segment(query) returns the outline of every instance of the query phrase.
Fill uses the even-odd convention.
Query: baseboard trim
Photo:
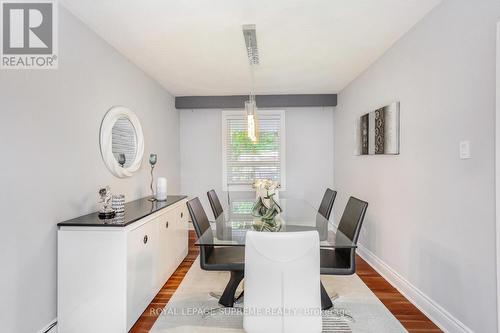
[[[37,332],[38,333],[57,333],[57,318],[55,318],[48,324]]]
[[[384,278],[422,312],[441,329],[445,332],[454,333],[474,333],[473,331],[438,304],[409,282],[372,252],[362,245],[358,244],[357,254],[362,258]]]

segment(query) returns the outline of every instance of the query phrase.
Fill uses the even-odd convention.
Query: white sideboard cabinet
[[[84,216],[58,224],[58,333],[65,333],[116,333],[128,332],[145,309],[186,256],[188,252],[188,214],[185,196],[169,196],[166,202],[150,202],[146,198],[133,201],[125,205],[125,214],[109,220],[100,220],[96,213]]]

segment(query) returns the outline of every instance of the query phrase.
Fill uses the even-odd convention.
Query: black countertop
[[[151,197],[143,198],[126,203],[124,213],[118,214],[113,219],[100,219],[97,212],[89,214],[73,219],[58,223],[57,226],[87,226],[96,227],[100,226],[111,227],[124,227],[158,211],[162,209],[170,206],[188,197],[187,196],[181,195],[174,195],[172,196],[167,196],[167,201],[156,201],[152,202],[147,199]]]

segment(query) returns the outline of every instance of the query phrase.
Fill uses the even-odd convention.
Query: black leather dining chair
[[[320,214],[328,220],[329,219],[337,193],[337,192],[329,188],[327,188],[324,195],[319,208],[318,213]]]
[[[355,273],[355,248],[320,249],[320,256],[321,274],[328,275],[351,275]],[[354,197],[350,197],[339,223],[338,229],[356,245],[368,205],[368,203]]]
[[[212,210],[215,219],[217,219],[223,212],[223,208],[218,197],[216,192],[213,189],[209,191],[208,190],[207,194]]]
[[[233,307],[235,299],[235,295],[237,288],[244,276],[244,270],[245,250],[243,246],[225,247],[216,247],[212,245],[202,245],[200,248],[200,266],[203,270],[212,271],[227,271],[231,272],[231,277],[222,295],[219,300],[219,304],[228,307]],[[188,201],[187,205],[194,227],[198,240],[206,231],[210,237],[211,230],[210,223],[198,197]]]
[[[324,249],[320,249],[320,274],[325,275],[350,275],[354,274],[356,270],[355,261],[355,248],[348,248]],[[351,196],[349,199],[338,226],[339,230],[352,241],[357,244],[358,238],[368,205],[366,202]],[[331,308],[332,304],[330,298],[321,283],[321,293],[323,309]],[[333,298],[338,297],[335,294]]]

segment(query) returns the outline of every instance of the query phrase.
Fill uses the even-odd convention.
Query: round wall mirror
[[[132,111],[125,107],[121,106],[117,106],[110,109],[106,114],[101,124],[100,137],[101,154],[106,165],[112,174],[120,178],[129,177],[138,170],[141,164],[144,150],[144,144],[142,128],[138,118]]]

